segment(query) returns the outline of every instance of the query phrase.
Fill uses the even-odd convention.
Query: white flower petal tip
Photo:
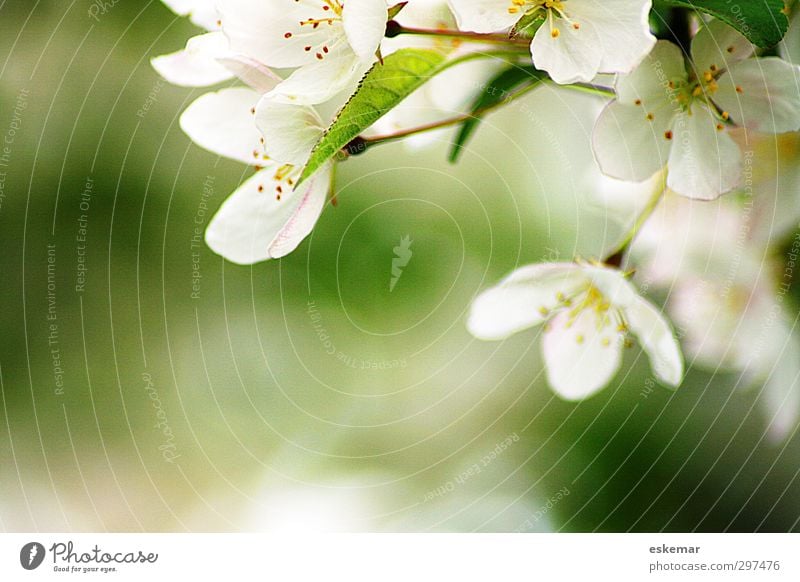
[[[193,24],[204,28],[208,30],[215,30],[219,28],[219,14],[216,6],[217,0],[163,0],[161,1],[176,14],[180,16],[188,16]]]
[[[227,41],[221,32],[211,32],[188,39],[187,46],[183,50],[151,59],[151,64],[156,71],[171,84],[187,87],[202,87],[214,85],[230,79],[235,75],[218,61],[218,57],[227,52]]]
[[[555,83],[564,84],[590,81],[600,73],[627,73],[634,69],[651,50],[657,41],[650,31],[648,18],[652,4],[652,0],[570,0],[566,2],[546,2],[542,0],[523,0],[512,2],[508,0],[448,0],[461,29],[484,33],[503,31],[511,27],[524,16],[540,14],[545,20],[535,35],[531,47],[534,65],[548,72]]]
[[[776,57],[767,57],[756,59],[748,59],[733,66],[728,74],[722,76],[719,82],[719,88],[715,96],[716,103],[727,112],[735,123],[750,130],[771,134],[780,134],[800,130],[800,92],[797,87],[800,76],[800,67],[786,62]]]
[[[354,53],[362,60],[370,60],[379,48],[385,32],[388,19],[388,6],[386,0],[347,0],[342,11],[342,22],[347,39]]]
[[[258,92],[264,94],[272,89],[283,80],[267,67],[255,60],[242,55],[235,54],[230,51],[228,40],[222,32],[216,31],[190,38],[185,49],[171,54],[159,56],[150,60],[155,70],[170,83],[181,86],[192,87],[205,87],[221,83],[236,76]]]
[[[623,349],[633,345],[633,338],[637,338],[648,358],[654,373],[660,382],[673,387],[680,385],[685,371],[680,346],[670,325],[659,311],[639,294],[624,274],[615,269],[599,265],[554,263],[529,266],[516,271],[497,286],[481,294],[473,303],[467,326],[470,332],[479,339],[499,340],[536,325],[545,324],[542,350],[549,384],[561,397],[572,401],[584,399],[596,393],[610,382],[621,366]]]
[[[649,302],[638,295],[635,300],[625,311],[629,327],[636,336],[649,358],[651,367],[659,382],[675,389],[681,385],[684,375],[684,362],[679,342],[666,318]]]
[[[576,401],[590,397],[608,385],[615,375],[621,365],[624,341],[616,330],[600,324],[599,320],[591,310],[583,309],[575,316],[569,311],[560,312],[549,324],[542,341],[542,352],[546,365],[548,382],[555,392],[565,400]]]

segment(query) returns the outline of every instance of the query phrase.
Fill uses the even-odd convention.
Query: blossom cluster
[[[379,0],[163,0],[171,9],[205,30],[179,51],[152,59],[153,67],[171,83],[188,87],[226,86],[200,96],[181,115],[180,126],[198,146],[255,168],[255,172],[223,203],[205,233],[209,247],[235,264],[250,264],[287,255],[310,234],[333,190],[334,166],[342,156],[327,159],[307,178],[303,170],[334,119],[323,119],[319,112],[339,108],[362,88],[360,81],[394,52],[410,48],[436,49],[459,66],[443,67],[361,133],[374,144],[404,136],[414,147],[424,146],[435,130],[452,126],[446,112],[464,110],[504,67],[527,67],[552,86],[593,92],[607,101],[590,138],[598,169],[618,187],[619,195],[601,199],[607,212],[629,223],[630,234],[612,255],[522,267],[475,299],[466,327],[478,338],[498,341],[530,327],[543,326],[542,350],[550,386],[565,399],[582,400],[608,385],[621,365],[624,351],[638,340],[659,382],[677,388],[684,375],[683,347],[697,365],[735,370],[751,381],[766,383],[776,433],[785,433],[800,405],[797,384],[800,348],[787,307],[778,301],[780,263],[773,252],[800,220],[796,151],[800,126],[800,68],[796,63],[795,26],[777,50],[762,50],[724,21],[683,9],[686,34],[654,34],[652,0],[412,0],[396,3]],[[670,291],[666,307],[682,334],[636,287]],[[775,142],[784,150],[758,178],[752,176],[754,150],[767,157]],[[749,344],[764,321],[772,321],[757,355]],[[743,214],[754,222],[742,225]]]

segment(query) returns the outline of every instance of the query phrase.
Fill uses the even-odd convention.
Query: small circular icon
[[[33,570],[40,566],[45,557],[45,549],[43,545],[37,542],[29,542],[23,546],[20,552],[20,562],[23,568],[27,570]]]

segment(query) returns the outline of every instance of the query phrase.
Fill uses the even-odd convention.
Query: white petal
[[[740,372],[757,381],[765,378],[767,370],[771,368],[783,343],[782,335],[775,336],[780,326],[773,326],[766,330],[764,322],[776,316],[771,312],[775,309],[773,284],[758,280],[772,277],[762,263],[748,265],[746,256],[733,258],[715,274],[697,276],[705,270],[702,264],[695,265],[691,271],[685,268],[670,294],[669,312],[672,318],[683,332],[683,345],[693,364],[713,370],[731,370]],[[742,282],[733,281],[730,274],[743,264],[741,274],[733,275]],[[758,338],[759,349],[753,349],[754,338]],[[732,248],[728,254],[742,253]],[[704,249],[710,248],[710,243],[705,243]]]
[[[211,32],[189,39],[185,49],[177,52],[156,57],[151,60],[151,64],[157,72],[169,82],[175,85],[190,87],[203,87],[213,85],[232,78],[234,74],[216,59],[227,52],[228,46],[226,37],[220,32]]]
[[[261,135],[255,123],[255,107],[260,98],[259,94],[250,89],[237,87],[224,89],[218,92],[206,93],[191,104],[182,115],[180,119],[181,128],[196,144],[216,154],[252,165],[263,165],[265,161],[261,141]]]
[[[638,295],[635,301],[624,309],[624,313],[631,330],[636,336],[649,358],[651,367],[656,377],[662,382],[671,386],[679,386],[683,378],[684,366],[679,343],[666,319],[651,303]]]
[[[457,20],[459,30],[483,33],[502,31],[511,27],[524,15],[520,13],[513,14],[508,11],[510,0],[447,0]]]
[[[216,0],[162,0],[172,11],[181,16],[189,16],[191,22],[208,30],[214,30],[219,28],[218,23],[219,15],[216,8]]]
[[[648,110],[644,105],[638,106],[612,102],[603,111],[597,121],[592,136],[593,152],[602,172],[607,175],[618,179],[639,182],[646,180],[666,165],[674,140],[674,132],[670,134],[675,116],[669,106]]]
[[[736,124],[757,131],[768,133],[782,133],[800,130],[800,67],[788,63],[776,57],[768,57],[748,60],[737,64],[726,74],[719,79],[719,90],[713,97],[715,102],[730,114]]]
[[[370,60],[376,52],[386,31],[386,25],[388,18],[388,8],[386,0],[346,0],[342,14],[343,26],[350,45],[352,49],[361,60]]]
[[[726,132],[717,129],[718,121],[705,106],[694,105],[691,115],[682,114],[677,117],[673,127],[674,141],[669,160],[668,187],[677,193],[692,198],[704,200],[712,200],[736,188],[741,181],[742,173],[741,161],[742,157],[739,147]]]
[[[672,105],[673,97],[668,82],[673,81],[676,85],[687,80],[688,76],[685,67],[685,60],[679,47],[667,41],[658,41],[651,53],[632,73],[619,76],[616,84],[617,100],[625,105],[635,105],[638,101],[642,101],[642,106],[650,110]]]
[[[263,135],[265,140],[264,149],[266,154],[274,160],[299,166],[303,166],[306,162],[312,149],[323,134],[322,122],[315,110],[309,106],[291,105],[280,103],[269,97],[263,97],[256,108],[256,123]]]
[[[649,17],[652,4],[651,0],[572,0],[564,6],[569,18],[577,22],[582,26],[584,22],[591,22],[599,38],[601,53],[600,71],[607,73],[626,73],[632,71],[650,52],[656,44],[656,37],[650,32]]]
[[[800,164],[797,163],[800,150],[800,133],[791,133],[774,136],[770,135],[756,136],[751,132],[747,132],[748,145],[753,153],[752,165],[754,172],[753,180],[759,183],[759,196],[763,196],[755,209],[755,221],[751,238],[759,244],[771,244],[775,241],[791,235],[800,223],[800,197],[795,194],[800,191]]]
[[[232,262],[244,265],[285,256],[295,249],[310,233],[323,210],[330,185],[331,164],[325,167],[294,191],[284,183],[274,179],[278,164],[270,164],[243,184],[224,202],[206,230],[206,242],[212,250]],[[277,199],[275,187],[283,184],[281,199]]]
[[[571,263],[555,263],[531,265],[517,270],[495,287],[486,291],[477,297],[473,303],[467,326],[470,332],[477,338],[487,340],[498,340],[503,339],[517,332],[542,323],[550,316],[549,311],[559,303],[558,294],[562,293],[565,297],[570,297],[576,289],[587,282],[579,267]]]
[[[255,60],[242,55],[228,54],[219,58],[218,61],[245,83],[258,92],[262,94],[269,92],[283,80],[269,68]]]
[[[559,395],[568,400],[579,400],[592,395],[607,385],[620,367],[623,348],[622,337],[618,334],[613,326],[600,327],[594,310],[584,310],[571,322],[569,312],[562,312],[551,321],[542,341],[542,346],[549,384]]]
[[[701,28],[693,40],[691,48],[692,61],[695,68],[695,72],[698,77],[707,71],[716,70],[722,71],[728,69],[738,62],[751,56],[754,52],[754,47],[746,38],[733,28],[718,20],[713,20]]]
[[[306,65],[296,70],[284,81],[279,84],[270,94],[273,99],[287,103],[302,105],[313,105],[326,102],[345,90],[354,90],[358,83],[372,65],[370,61],[362,61],[354,53],[350,52],[327,58],[325,60]]]
[[[223,32],[229,37],[232,52],[245,55],[271,67],[280,68],[291,68],[314,62],[323,53],[323,45],[328,48],[329,54],[348,46],[340,20],[331,25],[325,24],[315,26],[299,24],[310,19],[326,19],[331,15],[323,9],[323,2],[308,0],[226,0],[219,4]]]
[[[740,237],[750,229],[743,219],[752,222],[752,213],[744,213],[738,204],[724,199],[714,202],[694,200],[668,191],[659,206],[638,233],[631,250],[640,278],[654,286],[669,288],[679,280],[684,288],[688,279],[711,274],[727,281],[732,265],[744,266]],[[707,332],[712,316],[700,322],[703,333]],[[673,287],[669,297],[674,299],[680,296],[680,289]],[[691,301],[693,293],[685,293],[685,299]],[[733,269],[744,275],[744,269]],[[674,318],[675,309],[671,307],[670,311]]]
[[[602,46],[597,32],[593,23],[589,21],[580,23],[580,28],[577,29],[562,20],[556,19],[553,28],[547,23],[540,27],[534,37],[531,47],[533,61],[536,67],[549,73],[553,81],[560,84],[591,81],[598,74],[602,56]],[[559,34],[554,34],[557,29]]]

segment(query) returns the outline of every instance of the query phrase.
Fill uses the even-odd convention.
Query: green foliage
[[[545,18],[540,10],[535,12],[524,15],[512,28],[510,32],[510,38],[533,38],[535,34],[544,22]]]
[[[710,15],[721,20],[738,30],[754,44],[763,48],[769,48],[779,43],[788,30],[788,19],[784,11],[784,0],[778,0],[664,0],[663,3],[674,6],[690,8]]]
[[[314,148],[301,176],[300,184],[359,135],[364,130],[372,125],[432,77],[446,68],[446,54],[437,50],[421,49],[402,49],[386,57],[383,64],[377,63],[365,76],[358,89],[337,115],[334,121]]]
[[[486,87],[476,98],[473,102],[470,111],[473,116],[463,122],[456,138],[449,158],[451,162],[455,163],[463,151],[463,147],[477,129],[482,120],[481,113],[485,110],[501,104],[512,96],[515,90],[526,85],[538,83],[547,78],[546,74],[530,66],[511,66],[497,74],[493,79],[488,82]]]

